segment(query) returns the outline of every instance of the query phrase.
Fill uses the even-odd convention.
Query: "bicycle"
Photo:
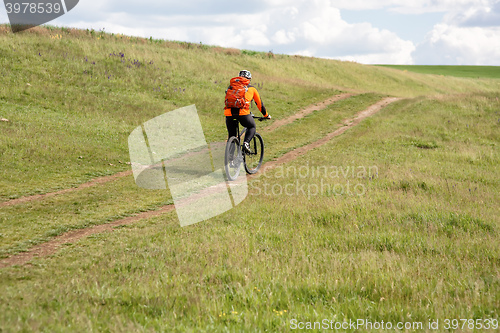
[[[227,142],[225,150],[225,160],[224,162],[226,175],[228,180],[232,181],[236,180],[239,175],[242,163],[245,169],[248,174],[255,174],[261,167],[264,156],[264,143],[260,134],[256,132],[250,143],[250,153],[246,153],[242,148],[243,141],[241,139],[242,135],[247,131],[245,127],[240,134],[239,127],[239,122],[238,122],[237,131],[237,136],[230,137]],[[253,118],[262,121],[269,118],[263,117],[258,117],[252,114]],[[238,121],[236,118],[233,120]]]

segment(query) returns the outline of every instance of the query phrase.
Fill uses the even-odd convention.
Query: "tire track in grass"
[[[272,124],[264,128],[261,132],[267,132],[276,130],[278,128],[291,123],[308,115],[316,111],[324,109],[335,102],[340,101],[357,95],[353,93],[344,93],[332,97],[322,102],[315,104],[309,106],[290,116],[286,118],[274,121]]]
[[[158,210],[145,212],[108,223],[106,224],[98,225],[88,228],[72,230],[56,237],[49,241],[35,246],[28,250],[4,259],[0,260],[0,268],[16,265],[24,265],[36,257],[45,257],[56,253],[60,246],[66,244],[74,242],[93,234],[111,231],[116,227],[133,223],[144,219],[156,217],[172,211],[175,209],[174,205],[166,205]]]
[[[77,187],[69,188],[43,194],[39,194],[30,196],[27,196],[3,202],[0,203],[0,208],[29,202],[42,200],[50,197],[84,189],[109,182],[113,181],[120,178],[132,175],[132,170],[128,170],[126,171],[120,172],[113,175],[96,178],[88,182],[82,184]]]
[[[0,208],[44,199],[50,197],[84,189],[109,182],[113,181],[119,178],[130,176],[133,174],[131,169],[113,175],[96,178],[88,182],[82,184],[77,187],[68,188],[53,192],[28,196],[10,200],[4,202],[0,202]],[[292,115],[284,119],[276,120],[269,126],[263,129],[263,132],[275,131],[278,128],[291,123],[296,120],[316,111],[321,110],[338,101],[355,96],[357,94],[351,93],[345,93],[333,96],[319,103],[312,104]],[[210,143],[214,145],[218,143]]]
[[[24,265],[36,257],[45,257],[56,253],[58,249],[61,245],[78,241],[82,238],[93,234],[111,231],[118,226],[131,224],[144,219],[160,216],[166,213],[174,211],[175,207],[173,204],[164,206],[158,210],[146,212],[105,224],[94,226],[90,228],[74,230],[63,234],[47,242],[35,246],[27,251],[0,260],[0,268],[16,265]],[[289,151],[274,161],[270,161],[262,166],[262,171],[268,171],[284,163],[290,162],[312,150],[325,144],[335,137],[339,136],[351,128],[357,125],[363,120],[375,114],[393,102],[400,100],[400,98],[387,97],[358,113],[352,118],[344,119],[337,130],[316,141],[299,148]],[[214,193],[214,191],[227,190],[226,183],[213,186],[193,196],[192,201]],[[259,176],[259,173],[248,177],[252,179]]]
[[[274,161],[270,161],[263,166],[263,170],[268,170],[280,165],[291,161],[313,149],[322,146],[333,138],[342,134],[349,129],[359,124],[364,119],[373,115],[390,104],[400,99],[401,98],[388,97],[372,105],[365,110],[358,113],[352,118],[343,120],[342,123],[338,129],[328,134],[323,138],[299,148],[297,148],[286,153]]]

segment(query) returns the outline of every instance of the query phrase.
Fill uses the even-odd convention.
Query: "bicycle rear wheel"
[[[248,174],[255,174],[261,167],[264,155],[264,143],[262,137],[257,132],[250,142],[250,147],[251,153],[246,153],[243,155],[244,161],[244,165],[245,169]]]
[[[226,175],[228,180],[232,181],[236,180],[239,175],[243,159],[239,139],[236,137],[231,137],[227,142],[225,152],[225,160],[224,162]]]

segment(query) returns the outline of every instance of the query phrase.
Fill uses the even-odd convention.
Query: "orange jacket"
[[[263,103],[257,90],[254,86],[250,85],[248,85],[248,90],[245,94],[245,98],[249,105],[252,100],[254,100],[259,110],[263,115],[265,117],[269,116],[268,115],[266,109]],[[248,108],[242,108],[239,112],[239,116],[245,115],[249,115],[250,113],[250,109]],[[224,111],[224,115],[227,116],[231,116],[231,108],[225,108]]]

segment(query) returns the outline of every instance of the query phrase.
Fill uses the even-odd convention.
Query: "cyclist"
[[[226,125],[228,133],[228,138],[230,138],[237,135],[237,131],[238,121],[243,126],[247,128],[243,145],[243,148],[246,153],[250,153],[250,146],[249,144],[256,132],[256,125],[250,111],[250,104],[252,100],[256,103],[257,107],[264,117],[270,119],[271,117],[267,112],[258,92],[254,86],[250,85],[250,82],[252,78],[250,71],[246,70],[240,70],[238,77],[231,79],[231,84],[226,91],[226,104],[224,114],[226,117]],[[238,92],[236,87],[244,87],[242,92]],[[238,102],[238,94],[241,94],[240,98],[244,100]]]

